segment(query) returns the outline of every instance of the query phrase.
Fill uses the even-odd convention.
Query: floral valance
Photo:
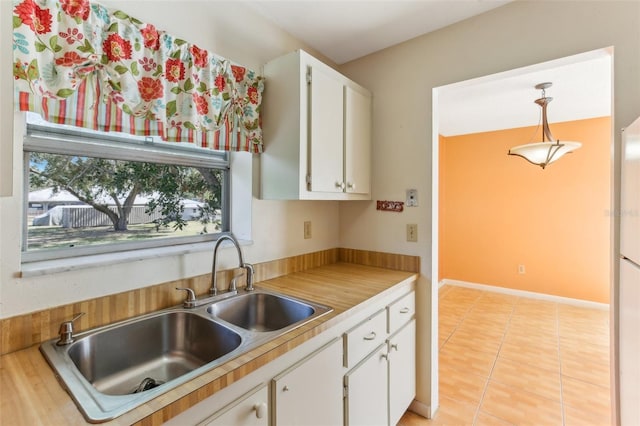
[[[103,130],[127,131],[134,134],[156,134],[169,141],[191,142],[217,149],[262,152],[262,139],[260,119],[263,79],[253,71],[168,34],[121,11],[111,11],[101,5],[84,0],[25,0],[14,3],[13,28],[14,73],[17,109],[40,112],[46,120]]]

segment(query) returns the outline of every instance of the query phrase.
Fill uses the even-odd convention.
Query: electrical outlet
[[[417,207],[418,205],[418,197],[417,190],[415,189],[407,189],[406,192],[406,206],[409,207]]]
[[[522,265],[518,265],[518,273],[520,274],[524,274],[526,273],[525,266],[525,265],[520,264]]]
[[[304,224],[304,239],[309,239],[312,237],[311,226],[311,221],[305,221]]]
[[[417,242],[418,240],[418,231],[417,224],[407,224],[406,229],[406,238],[408,242]]]

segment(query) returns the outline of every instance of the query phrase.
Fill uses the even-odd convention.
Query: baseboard
[[[581,307],[604,310],[609,310],[610,308],[609,304],[602,303],[583,300],[527,291],[475,283],[458,280],[444,279],[439,282],[439,288],[446,284],[446,285],[450,285],[500,293],[521,297],[543,300],[571,305]]]
[[[416,400],[413,400],[408,409],[410,411],[428,419],[432,419],[434,414],[432,411],[430,406]]]

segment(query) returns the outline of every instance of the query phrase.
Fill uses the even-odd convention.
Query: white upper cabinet
[[[333,73],[319,67],[310,66],[307,72],[310,77],[309,92],[309,156],[310,167],[307,172],[310,190],[316,192],[343,192],[344,185],[343,168],[344,155],[343,132],[344,109],[343,96],[343,86]]]
[[[344,173],[347,193],[360,194],[370,194],[371,154],[371,96],[358,91],[346,85],[344,89],[345,109],[345,135],[344,142],[345,166]]]
[[[370,200],[371,144],[371,94],[365,89],[303,51],[299,50],[267,63],[263,69],[266,81],[263,102],[263,129],[265,141],[265,152],[260,156],[261,172],[261,197],[265,199]]]

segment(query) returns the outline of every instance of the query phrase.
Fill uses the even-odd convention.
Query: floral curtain
[[[86,0],[24,0],[14,3],[13,28],[14,75],[17,109],[39,112],[50,121],[102,130],[126,131],[133,134],[158,135],[168,141],[192,142],[201,146],[229,150],[242,150],[258,153],[263,150],[260,117],[264,80],[253,71],[168,34],[121,11],[111,11],[100,5]]]

